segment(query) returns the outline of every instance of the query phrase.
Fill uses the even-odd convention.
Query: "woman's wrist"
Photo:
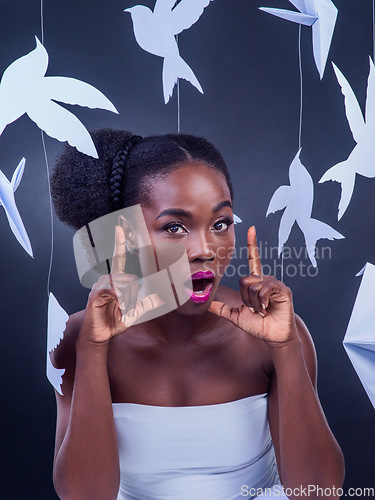
[[[80,353],[98,353],[98,355],[107,357],[110,339],[101,342],[97,342],[93,340],[87,335],[85,335],[84,331],[81,331],[78,336],[76,340],[76,350],[77,354]]]
[[[76,385],[78,381],[84,381],[84,385],[86,388],[93,386],[92,388],[97,392],[98,386],[102,380],[107,384],[108,374],[108,345],[102,344],[104,345],[97,344],[85,338],[78,337],[76,341],[76,362],[75,385]]]
[[[267,345],[271,356],[273,361],[276,369],[280,364],[284,365],[291,362],[295,363],[299,359],[304,360],[303,353],[303,349],[302,342],[297,331],[296,333],[286,340],[282,342],[271,342],[267,341]]]

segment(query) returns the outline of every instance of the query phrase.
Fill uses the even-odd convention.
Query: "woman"
[[[294,314],[291,291],[274,277],[263,276],[254,227],[248,230],[249,276],[240,279],[240,292],[219,285],[235,244],[232,205],[232,188],[225,164],[219,152],[204,139],[185,135],[156,136],[143,139],[122,131],[102,130],[93,135],[100,160],[90,159],[69,147],[59,159],[52,179],[52,193],[57,214],[60,219],[78,229],[95,219],[120,208],[140,204],[152,245],[178,243],[185,247],[193,282],[189,300],[173,311],[132,325],[129,317],[124,318],[115,290],[129,277],[125,274],[125,232],[119,225],[116,229],[115,268],[111,275],[102,277],[90,293],[86,309],[70,317],[62,342],[54,353],[53,362],[56,367],[66,369],[63,382],[63,396],[57,394],[57,422],[54,476],[55,489],[62,499],[115,500],[119,489],[124,498],[149,499],[231,499],[255,497],[262,489],[282,484],[293,498],[300,497],[310,484],[310,497],[322,498],[324,489],[342,486],[344,468],[342,454],[326,422],[316,391],[316,359],[312,340],[303,321]],[[137,319],[163,304],[147,297],[132,313]],[[330,498],[338,497],[330,490]]]

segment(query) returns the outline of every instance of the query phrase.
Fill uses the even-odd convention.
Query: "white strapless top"
[[[227,403],[199,406],[171,407],[155,406],[131,403],[116,403],[112,405],[118,439],[121,477],[120,482],[119,499],[130,500],[234,500],[256,497],[255,489],[267,488],[279,483],[276,461],[268,423],[267,410],[268,394],[260,394]]]

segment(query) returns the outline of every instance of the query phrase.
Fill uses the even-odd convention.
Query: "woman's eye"
[[[216,231],[223,232],[229,229],[230,225],[233,224],[233,220],[229,219],[224,219],[226,220],[221,220],[215,223],[213,227],[214,227]]]
[[[166,226],[163,228],[170,234],[183,234],[187,232],[184,227],[178,224],[174,223]]]

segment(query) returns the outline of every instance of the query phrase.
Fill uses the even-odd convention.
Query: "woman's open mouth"
[[[200,272],[194,273],[191,278],[193,289],[189,287],[185,286],[185,288],[191,300],[196,303],[204,303],[209,299],[211,291],[213,286],[215,275],[212,271],[201,271]]]

